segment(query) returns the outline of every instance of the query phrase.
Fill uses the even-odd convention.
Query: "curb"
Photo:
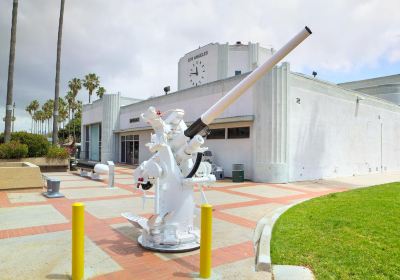
[[[299,201],[299,202],[278,208],[272,216],[266,215],[258,221],[253,236],[253,242],[256,256],[255,263],[255,271],[265,271],[270,272],[275,280],[284,280],[299,279],[310,280],[315,279],[312,271],[305,267],[300,266],[282,265],[275,265],[272,267],[270,251],[270,243],[272,234],[272,230],[275,223],[282,214],[290,208],[304,201]],[[301,275],[302,279],[297,277]]]
[[[291,204],[286,206],[279,208],[277,210],[271,217],[265,216],[257,222],[257,225],[253,235],[253,242],[255,249],[256,256],[255,263],[255,267],[256,271],[265,271],[272,272],[272,268],[270,252],[270,243],[272,232],[273,225],[276,221],[286,210],[295,205],[296,204]]]

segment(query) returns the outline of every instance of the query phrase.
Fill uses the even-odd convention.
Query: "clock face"
[[[189,79],[190,83],[194,86],[198,86],[204,83],[205,81],[205,74],[206,68],[204,64],[201,60],[195,60],[197,61],[193,61],[191,67],[190,66]]]

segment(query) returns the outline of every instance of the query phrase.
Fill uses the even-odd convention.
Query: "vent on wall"
[[[134,118],[131,118],[129,121],[130,123],[134,123],[139,122],[140,118],[138,117]]]

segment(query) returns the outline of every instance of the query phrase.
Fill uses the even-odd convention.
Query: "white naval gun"
[[[193,250],[199,248],[199,230],[194,224],[194,217],[196,213],[196,208],[193,195],[195,186],[207,184],[215,181],[215,177],[202,161],[202,153],[208,148],[202,147],[204,139],[201,135],[202,131],[229,106],[237,100],[242,94],[312,33],[309,28],[305,27],[293,38],[265,62],[240,82],[205,112],[192,124],[188,128],[183,119],[185,111],[178,109],[161,113],[151,106],[140,118],[153,127],[155,133],[151,137],[151,142],[146,145],[153,155],[149,160],[142,162],[134,172],[134,181],[144,192],[153,187],[154,195],[154,214],[148,219],[129,213],[121,213],[135,226],[142,229],[142,234],[137,241],[145,248],[152,250],[168,252],[179,252]]]

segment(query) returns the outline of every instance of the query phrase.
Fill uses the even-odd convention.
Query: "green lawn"
[[[392,183],[328,195],[310,200],[291,208],[280,217],[273,228],[271,247],[272,264],[281,264],[301,265],[311,268],[317,279],[400,279],[400,183]]]

